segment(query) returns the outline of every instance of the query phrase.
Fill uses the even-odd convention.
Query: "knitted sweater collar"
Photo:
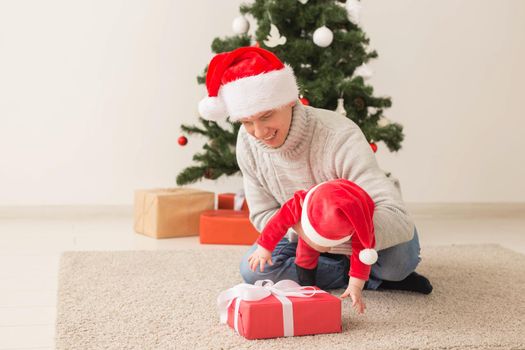
[[[280,147],[276,148],[269,147],[261,141],[255,139],[255,143],[260,150],[266,153],[270,153],[279,154],[283,156],[293,156],[302,152],[308,143],[308,129],[310,118],[306,109],[299,100],[297,101],[292,111],[292,120],[289,131],[284,143]]]

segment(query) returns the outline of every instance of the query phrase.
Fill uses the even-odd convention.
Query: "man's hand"
[[[350,296],[352,301],[352,306],[356,311],[357,313],[361,314],[365,312],[366,306],[362,298],[362,291],[365,281],[354,277],[350,277],[349,285],[345,291],[341,296],[343,299]]]
[[[274,265],[271,259],[271,252],[259,245],[258,245],[256,250],[252,253],[248,259],[249,264],[251,271],[255,271],[258,264],[260,267],[260,271],[264,273],[264,266],[267,262],[270,266]]]

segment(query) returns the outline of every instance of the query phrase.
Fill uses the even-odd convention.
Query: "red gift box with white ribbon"
[[[226,323],[238,333],[248,339],[257,339],[332,333],[338,333],[342,332],[341,311],[341,300],[337,297],[330,294],[314,286],[303,287],[290,280],[284,280],[274,283],[268,280],[257,281],[254,285],[242,283],[221,293],[218,298],[218,303],[221,323]]]

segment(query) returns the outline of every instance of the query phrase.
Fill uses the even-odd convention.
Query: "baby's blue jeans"
[[[372,266],[367,289],[377,289],[383,280],[394,281],[402,280],[415,270],[420,261],[420,248],[417,229],[415,229],[413,240],[382,250],[378,251],[378,261]],[[256,272],[249,269],[248,258],[256,248],[257,244],[253,245],[243,257],[240,266],[240,273],[245,282],[252,284],[257,280],[268,279],[275,282],[285,279],[290,279],[298,282],[295,264],[295,255],[297,242],[290,242],[287,238],[283,238],[277,245],[272,254],[273,267],[267,264],[262,273],[257,266]],[[319,258],[316,278],[318,287],[325,290],[331,289],[346,288],[349,280],[348,276],[350,263],[348,257],[344,255],[323,253]]]

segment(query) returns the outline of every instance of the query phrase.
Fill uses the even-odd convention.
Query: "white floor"
[[[157,240],[133,233],[132,208],[65,207],[61,208],[0,208],[0,349],[54,349],[54,329],[58,266],[61,252],[72,250],[153,250],[198,248],[203,249],[220,249],[221,246],[200,246],[197,237]],[[506,247],[525,254],[525,204],[483,205],[450,204],[446,205],[409,205],[419,230],[422,247],[433,245],[497,243]]]

